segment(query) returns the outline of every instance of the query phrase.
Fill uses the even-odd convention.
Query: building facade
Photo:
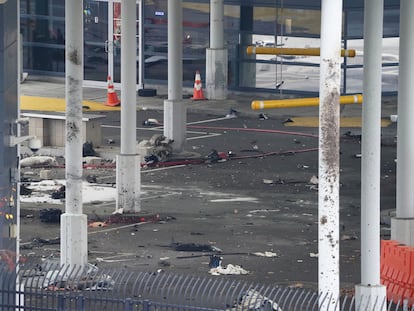
[[[319,89],[319,57],[282,55],[247,55],[246,46],[319,47],[320,25],[320,1],[292,0],[261,0],[257,1],[229,0],[225,2],[224,15],[225,43],[228,53],[228,89],[311,94],[316,94]],[[23,38],[23,69],[30,74],[54,76],[64,76],[65,64],[64,58],[65,26],[65,0],[20,0],[21,31]],[[120,81],[120,52],[122,39],[121,20],[121,0],[84,0],[84,72],[86,82],[105,85],[109,73],[115,82]],[[137,83],[163,84],[167,82],[167,23],[168,19],[167,0],[137,0],[137,47]],[[204,80],[206,61],[206,50],[209,46],[209,16],[210,0],[187,1],[183,0],[183,79],[185,85],[190,86],[194,83],[194,74],[198,70]],[[343,41],[344,48],[357,50],[356,58],[343,58],[343,79],[342,92],[348,94],[362,91],[363,37],[363,1],[344,0],[344,14]],[[383,92],[397,92],[398,62],[399,0],[385,0],[384,31]],[[140,61],[145,65],[140,68]]]

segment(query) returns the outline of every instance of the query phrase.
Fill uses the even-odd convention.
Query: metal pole
[[[411,103],[412,93],[412,88],[414,81],[414,63],[412,59],[412,53],[414,46],[414,38],[411,27],[414,27],[414,20],[411,15],[414,11],[414,2],[409,0],[401,0],[400,7],[400,55],[399,78],[398,103],[398,120],[397,167],[397,218],[414,218],[414,167],[412,164],[412,156],[414,153],[414,143],[413,139],[414,127],[414,122],[412,122],[414,115],[414,107]]]
[[[136,40],[136,0],[124,0],[121,6],[121,91],[121,139],[120,154],[117,158],[117,210],[122,208],[124,212],[137,212],[141,210],[140,205],[140,158],[137,153],[136,138],[136,120],[137,116],[136,101],[136,49],[137,45]]]
[[[61,265],[76,265],[83,266],[87,264],[87,219],[86,215],[82,213],[82,176],[83,172],[82,165],[82,94],[83,72],[83,0],[66,0],[65,5],[65,27],[66,73],[66,143],[65,147],[66,159],[65,167],[66,181],[65,213],[61,217]]]
[[[182,34],[183,30],[182,25],[182,0],[169,0],[168,3],[168,100],[164,101],[164,136],[174,141],[172,145],[174,152],[181,152],[183,151],[186,139],[186,108],[182,100],[183,69],[182,64],[183,55],[182,48]]]
[[[110,17],[108,20],[108,34],[107,47],[108,67],[108,75],[111,76],[113,82],[114,80],[114,34],[113,29],[114,31],[113,14],[113,0],[108,0],[108,16]]]
[[[365,0],[364,35],[364,53],[367,57],[364,58],[364,73],[363,80],[365,101],[362,110],[363,124],[362,133],[361,197],[361,280],[362,284],[380,284],[380,250],[380,230],[379,226],[380,222],[380,156],[381,148],[380,144],[381,138],[381,90],[382,56],[383,12],[383,0]]]
[[[182,75],[183,73],[182,64],[182,34],[183,30],[182,25],[182,0],[170,0],[168,3],[168,100],[182,100],[182,83],[183,79]]]
[[[224,5],[224,0],[211,0],[210,3],[210,49],[224,49],[224,9],[223,11]]]
[[[339,310],[339,201],[339,107],[341,71],[340,64],[342,13],[342,0],[322,0],[321,15],[321,40],[320,89],[319,134],[319,226],[318,234],[319,246],[319,293],[321,298],[319,304],[320,310]]]
[[[298,98],[294,99],[272,100],[260,100],[252,101],[251,106],[253,110],[265,109],[280,108],[290,108],[294,107],[315,106],[319,106],[319,100],[318,96],[313,98]],[[352,95],[340,96],[339,102],[341,105],[352,104],[362,104],[363,98],[361,94]]]
[[[277,55],[297,55],[316,56],[320,56],[320,48],[290,48],[268,47],[263,47],[249,46],[246,50],[248,55],[258,54]],[[344,49],[341,49],[340,52],[341,57],[355,57],[357,52],[353,49],[348,50]]]
[[[138,40],[139,62],[139,70],[138,85],[139,89],[144,88],[144,72],[145,68],[144,49],[144,25],[143,27],[144,19],[144,0],[139,0],[138,5],[139,6],[138,11],[139,16],[138,19],[139,24],[138,29]]]
[[[391,231],[391,238],[410,246],[414,246],[414,205],[414,167],[412,164],[412,156],[414,153],[414,143],[413,139],[414,127],[414,107],[412,104],[412,88],[414,81],[414,62],[412,58],[412,52],[414,48],[414,34],[412,30],[414,26],[414,1],[408,0],[400,0],[400,36],[399,59],[400,63],[399,68],[398,105],[397,146],[397,181],[396,218],[392,218]]]
[[[121,80],[122,84],[121,99],[121,154],[136,154],[136,67],[134,65],[136,61],[136,4],[135,0],[127,0],[122,2],[121,11]]]
[[[381,131],[381,91],[383,19],[383,11],[384,0],[365,0],[364,15],[364,56],[364,65],[363,86],[364,104],[362,108],[363,125],[362,130],[362,144],[361,149],[362,153],[361,174],[361,284],[356,286],[356,297],[357,305],[360,310],[372,310],[376,304],[376,310],[385,310],[386,288],[380,284],[380,179]]]

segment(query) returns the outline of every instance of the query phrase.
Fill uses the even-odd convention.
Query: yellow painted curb
[[[20,96],[20,109],[23,110],[53,111],[60,112],[64,112],[66,109],[66,102],[64,98],[52,98],[32,96]],[[112,107],[111,106],[107,106],[103,103],[88,101],[82,101],[83,111],[120,111],[122,107],[118,106]]]
[[[284,124],[285,126],[308,127],[319,127],[319,117],[292,117],[294,118],[289,118],[294,122],[287,122]],[[342,117],[344,118],[340,118],[340,127],[345,127],[358,128],[362,127],[362,121],[361,117]],[[385,127],[389,126],[392,122],[389,120],[385,119],[381,119],[381,127]]]

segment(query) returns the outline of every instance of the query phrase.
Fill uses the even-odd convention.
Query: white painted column
[[[83,266],[87,265],[87,216],[83,214],[82,195],[82,175],[83,171],[82,166],[82,100],[83,68],[83,0],[66,0],[65,3],[66,20],[65,25],[66,89],[65,93],[66,101],[66,140],[65,151],[66,159],[65,163],[66,187],[65,213],[61,215],[61,255],[60,259],[61,265]]]
[[[414,167],[413,163],[414,145],[414,106],[412,102],[412,90],[414,83],[414,61],[412,55],[414,48],[414,34],[412,30],[414,26],[414,1],[410,0],[400,0],[400,36],[399,59],[399,79],[398,94],[397,157],[397,180],[396,217],[391,219],[391,238],[409,246],[414,246]]]
[[[117,210],[123,209],[124,213],[138,212],[141,210],[140,203],[140,185],[141,181],[140,174],[140,157],[137,153],[136,142],[136,116],[137,112],[136,105],[136,76],[137,70],[136,65],[136,20],[137,16],[136,11],[136,0],[123,0],[121,8],[121,138],[120,153],[117,157],[117,195],[116,206]]]
[[[224,0],[210,0],[210,47],[206,51],[206,91],[208,99],[221,100],[226,99],[227,95],[228,65],[228,52],[224,45]]]
[[[144,0],[139,0],[138,3],[139,8],[138,9],[138,18],[139,22],[138,33],[138,41],[139,61],[139,65],[138,84],[138,88],[140,89],[144,88],[144,72],[145,68],[144,47],[144,15]]]
[[[342,0],[322,0],[321,13],[321,38],[320,91],[319,130],[319,220],[318,238],[319,254],[318,260],[319,266],[319,291],[320,297],[319,306],[320,310],[339,310],[339,234],[339,113],[340,83],[341,75],[340,62],[342,19]]]
[[[364,101],[362,108],[363,123],[362,130],[361,194],[361,283],[355,287],[356,293],[356,303],[357,309],[362,310],[386,310],[386,287],[381,285],[380,280],[380,198],[381,120],[382,49],[384,0],[365,0],[364,13],[364,57],[363,91]]]
[[[186,138],[186,107],[182,100],[183,68],[182,60],[183,58],[182,43],[183,39],[182,16],[182,0],[169,0],[168,3],[168,99],[164,101],[164,136],[174,141],[172,145],[174,152],[182,152],[184,149]]]

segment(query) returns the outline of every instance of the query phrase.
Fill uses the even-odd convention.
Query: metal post
[[[144,27],[143,22],[144,24],[144,0],[139,0],[138,4],[139,8],[138,13],[139,14],[138,19],[139,24],[138,29],[138,40],[139,62],[139,70],[138,85],[139,89],[144,88],[144,72],[145,68],[144,49]]]
[[[221,100],[226,99],[227,95],[228,65],[228,52],[224,45],[224,0],[210,0],[210,47],[206,51],[206,85],[207,97],[208,99]]]
[[[400,0],[400,35],[399,74],[398,95],[397,156],[397,179],[396,218],[392,218],[391,229],[391,238],[397,240],[401,243],[414,247],[414,167],[412,163],[412,156],[414,153],[414,107],[412,104],[412,88],[414,81],[414,62],[412,58],[412,52],[414,48],[414,34],[412,30],[414,26],[414,1],[410,0]]]
[[[114,81],[114,34],[113,29],[114,31],[113,14],[113,0],[108,0],[108,16],[112,17],[108,20],[108,36],[107,47],[108,67],[108,75],[112,77],[112,81]]]
[[[363,123],[362,134],[361,194],[361,284],[356,286],[356,294],[357,306],[362,310],[373,310],[374,305],[377,305],[376,311],[382,304],[382,311],[387,307],[383,303],[386,298],[386,287],[381,285],[380,280],[380,166],[381,144],[381,95],[382,53],[383,19],[383,11],[384,0],[365,0],[364,13],[364,56],[364,65],[363,86],[364,104],[362,108]]]
[[[183,77],[182,58],[183,60],[182,51],[182,0],[169,0],[168,3],[168,100],[164,101],[164,136],[174,141],[172,145],[174,152],[182,152],[184,148],[186,137],[186,108],[182,100],[182,89]]]
[[[341,71],[340,62],[342,15],[342,0],[322,0],[321,15],[321,40],[320,89],[319,134],[319,226],[318,234],[319,248],[319,293],[321,298],[319,304],[320,310],[339,310],[339,201],[339,107]]]
[[[119,211],[122,208],[124,212],[137,212],[141,210],[140,203],[140,158],[137,153],[136,132],[136,75],[137,71],[136,66],[136,49],[137,45],[136,40],[136,0],[127,0],[122,2],[121,11],[121,87],[121,138],[120,155],[117,156],[117,192],[118,192],[116,204]]]
[[[61,217],[61,264],[83,266],[87,264],[87,219],[86,215],[82,213],[82,176],[83,172],[82,165],[82,96],[83,70],[83,0],[66,0],[65,4],[66,20],[65,26],[66,74],[66,143],[65,147],[66,159],[65,167],[66,181],[66,189],[65,212]]]

